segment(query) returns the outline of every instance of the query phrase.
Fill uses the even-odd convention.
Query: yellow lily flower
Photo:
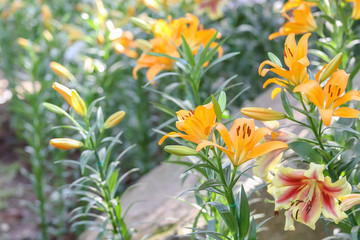
[[[197,8],[196,6],[195,13],[196,11],[199,15],[203,13],[204,12],[206,12],[209,18],[213,20],[216,20],[222,17],[223,15],[221,8],[226,4],[227,0],[196,0]]]
[[[186,133],[186,134],[178,132],[171,132],[167,134],[161,138],[158,144],[161,145],[166,138],[171,137],[180,137],[184,139],[198,144],[202,142],[202,140],[207,140],[209,137],[213,127],[215,126],[216,117],[214,108],[212,102],[205,105],[199,106],[194,110],[181,110],[176,113],[177,115],[178,121],[176,122],[176,126],[178,130]]]
[[[352,18],[356,20],[360,19],[360,0],[346,0],[346,2],[353,2],[354,6],[353,7]]]
[[[340,210],[338,200],[344,195],[351,193],[351,185],[347,182],[346,177],[340,179],[332,184],[330,177],[324,176],[323,171],[325,166],[313,163],[310,163],[310,168],[307,170],[302,170],[281,166],[274,178],[268,190],[268,191],[275,199],[275,211],[279,211],[281,208],[285,209],[286,221],[285,230],[295,230],[293,223],[293,219],[306,225],[315,230],[315,224],[323,212],[324,217],[333,219],[337,223],[348,216],[344,212]]]
[[[204,140],[197,146],[196,150],[199,151],[203,148],[207,146],[215,146],[218,148],[228,156],[234,166],[239,166],[244,163],[252,159],[263,155],[270,152],[281,149],[284,150],[289,146],[285,143],[280,141],[271,141],[259,144],[258,143],[267,135],[272,131],[266,128],[259,128],[255,131],[255,124],[253,119],[248,119],[243,118],[235,120],[233,125],[229,132],[223,124],[219,123],[217,124],[216,129],[220,134],[223,140],[227,147],[227,149],[217,144],[217,143]]]
[[[343,104],[348,102],[352,100],[360,101],[360,92],[355,90],[350,91],[343,95],[345,91],[347,84],[349,76],[344,70],[340,70],[333,73],[331,77],[326,84],[323,90],[318,82],[314,80],[310,80],[307,82],[296,87],[295,86],[294,92],[300,92],[306,95],[319,109],[320,115],[322,120],[326,126],[329,126],[331,123],[332,116],[336,116],[346,118],[357,118],[360,111],[347,107],[339,107]]]
[[[288,84],[295,86],[308,81],[307,67],[310,63],[307,57],[308,43],[308,38],[312,34],[308,33],[303,35],[296,45],[295,34],[289,34],[285,42],[284,51],[284,61],[289,70],[287,70],[279,66],[275,63],[269,60],[263,61],[259,67],[259,75],[264,76],[270,71],[284,78],[284,79],[277,78],[273,78],[269,79],[263,84],[264,89],[269,83],[274,83],[285,88],[287,83]],[[275,88],[271,96],[273,100],[281,90],[281,88]],[[265,65],[269,65],[274,68],[266,69],[264,68]]]
[[[280,28],[279,32],[273,33],[269,36],[269,40],[271,40],[277,37],[282,36],[289,35],[290,33],[299,34],[316,31],[315,30],[317,29],[317,25],[313,17],[311,12],[310,7],[305,1],[301,5],[292,11],[292,16],[286,13],[284,13],[284,15],[287,19],[289,21],[285,23],[283,27]]]
[[[351,194],[342,196],[340,200],[341,200],[340,208],[342,211],[346,211],[350,209],[354,206],[360,204],[360,194],[358,193],[354,194]]]
[[[62,149],[63,150],[67,150],[79,148],[83,146],[84,144],[81,142],[73,139],[67,138],[55,138],[50,140],[50,144],[56,148]]]

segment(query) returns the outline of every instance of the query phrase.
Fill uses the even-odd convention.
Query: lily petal
[[[334,111],[333,115],[336,116],[344,118],[358,118],[358,114],[360,114],[360,111],[358,110],[353,109],[348,107],[340,107]]]
[[[258,145],[253,148],[248,156],[249,159],[251,159],[265,154],[275,150],[281,149],[285,150],[289,146],[285,143],[280,141],[272,141],[264,143]]]
[[[294,92],[301,92],[305,94],[317,107],[322,108],[323,106],[324,100],[324,96],[323,91],[321,87],[317,82],[313,80],[310,80],[305,83],[299,85],[294,88]]]
[[[360,92],[355,90],[353,90],[346,93],[341,97],[336,100],[335,101],[332,106],[333,109],[335,109],[343,104],[348,102],[352,100],[360,101]]]
[[[334,111],[333,109],[319,109],[320,114],[323,122],[326,126],[329,126],[331,123],[331,121]]]

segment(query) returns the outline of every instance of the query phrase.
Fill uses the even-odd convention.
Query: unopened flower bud
[[[252,118],[256,120],[264,121],[268,121],[284,119],[286,116],[284,113],[278,112],[270,109],[253,107],[246,107],[241,109],[241,113],[248,117]]]
[[[97,42],[99,45],[103,45],[105,41],[104,35],[100,33],[98,33],[96,38]]]
[[[131,17],[130,20],[135,26],[139,27],[148,32],[151,32],[151,28],[149,24],[144,20],[140,18],[135,17]]]
[[[341,63],[343,57],[343,53],[340,52],[329,62],[323,71],[320,77],[319,81],[320,83],[327,79],[329,77],[337,70]]]
[[[185,146],[179,145],[169,145],[164,148],[165,151],[178,156],[190,156],[197,155],[198,153],[196,150]]]
[[[84,144],[81,142],[73,139],[67,138],[55,138],[50,140],[50,144],[56,148],[62,149],[63,150],[67,150],[79,148],[83,146]]]
[[[113,127],[122,121],[126,113],[123,111],[119,111],[113,114],[106,120],[104,124],[104,128],[107,129]]]
[[[152,46],[150,42],[144,39],[137,39],[135,40],[136,46],[137,48],[141,49],[141,50],[146,52],[147,51],[151,50],[152,48]]]
[[[357,186],[357,189],[360,190],[360,182]]]
[[[56,114],[63,115],[64,115],[65,111],[61,108],[55,105],[50,103],[45,102],[41,104],[48,110]]]
[[[74,81],[75,79],[74,75],[64,66],[56,62],[51,62],[50,65],[51,70],[57,75],[61,77],[64,77],[71,81]]]
[[[87,112],[87,108],[85,103],[76,90],[72,89],[71,92],[71,105],[77,113],[83,117],[85,117]]]
[[[69,105],[72,105],[71,100],[71,90],[65,86],[59,83],[55,82],[54,82],[52,86],[52,88],[60,94],[66,101]]]
[[[43,17],[44,22],[48,22],[51,18],[51,11],[48,5],[44,4],[41,9]]]

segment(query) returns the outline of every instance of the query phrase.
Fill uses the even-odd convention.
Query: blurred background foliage
[[[171,15],[173,19],[182,17],[189,12],[198,16],[205,29],[213,28],[219,31],[223,38],[228,38],[223,45],[224,53],[237,52],[241,54],[217,65],[208,72],[203,80],[201,91],[208,96],[226,79],[238,75],[233,81],[244,83],[239,87],[229,90],[228,95],[230,99],[246,87],[250,88],[237,98],[235,106],[239,107],[245,100],[252,99],[262,91],[263,80],[258,74],[258,66],[266,58],[269,50],[279,56],[282,46],[277,41],[268,41],[269,34],[276,31],[281,21],[277,16],[284,1],[270,0],[232,0],[224,1],[222,9],[223,15],[215,20],[205,14],[199,15],[195,0],[161,1],[130,1],[120,0],[114,1],[104,0],[103,5],[107,14],[102,14],[101,1],[72,1],[18,0],[12,1],[0,0],[0,69],[6,80],[12,97],[8,104],[11,126],[17,133],[21,153],[18,157],[30,163],[30,168],[24,173],[31,179],[38,201],[34,204],[36,211],[47,212],[46,219],[55,219],[50,224],[53,229],[51,235],[58,236],[67,231],[67,210],[72,204],[71,197],[60,187],[70,179],[74,179],[79,173],[73,169],[65,169],[60,165],[53,165],[54,161],[78,155],[76,151],[67,156],[62,152],[49,148],[50,135],[65,136],[70,132],[63,129],[52,129],[51,127],[67,121],[45,111],[40,103],[49,102],[68,108],[59,95],[50,90],[52,83],[58,81],[78,90],[87,103],[102,96],[106,97],[106,105],[101,103],[105,117],[119,110],[126,110],[126,116],[121,125],[124,130],[124,149],[134,144],[137,146],[127,153],[127,159],[123,163],[123,172],[134,167],[141,169],[138,174],[133,174],[132,181],[149,171],[166,158],[158,146],[159,134],[152,129],[168,121],[169,117],[154,106],[152,102],[158,103],[163,101],[162,96],[146,88],[169,90],[173,87],[170,76],[167,80],[161,79],[154,84],[143,88],[147,81],[144,75],[139,70],[139,80],[134,80],[132,70],[136,64],[136,60],[123,54],[117,54],[109,37],[111,28],[120,28],[124,31],[130,30],[136,39],[149,39],[152,35],[130,22],[132,16],[144,18],[166,19]],[[56,75],[49,66],[52,61],[62,64],[73,74],[74,78],[70,80]],[[183,99],[181,91],[171,91],[172,96]],[[55,201],[44,201],[49,195],[54,196]],[[109,135],[119,132],[119,127],[115,127]],[[150,6],[148,2],[156,2],[156,6]],[[27,147],[23,148],[24,141]]]

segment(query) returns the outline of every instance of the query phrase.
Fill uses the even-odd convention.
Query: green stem
[[[96,160],[100,175],[101,181],[105,185],[101,185],[103,189],[104,193],[104,199],[106,203],[108,209],[107,210],[110,217],[111,222],[113,227],[113,233],[115,234],[119,234],[123,237],[121,230],[119,231],[117,226],[121,225],[119,224],[115,218],[116,214],[114,217],[115,210],[113,206],[110,201],[110,193],[104,172],[104,170],[97,151],[97,145],[96,147],[93,140],[91,136],[90,139],[95,155],[96,159]]]
[[[235,200],[232,189],[229,189],[229,187],[226,182],[223,171],[221,159],[221,155],[216,154],[215,150],[213,150],[214,154],[216,157],[217,162],[219,171],[219,175],[222,183],[224,186],[225,197],[228,203],[230,210],[233,215],[237,220],[238,224],[238,232],[240,231],[240,221],[239,216],[236,205]],[[236,233],[232,233],[234,240],[238,240],[240,238],[239,237],[238,233],[235,232]],[[234,172],[233,170],[233,174],[232,179],[234,176]]]

